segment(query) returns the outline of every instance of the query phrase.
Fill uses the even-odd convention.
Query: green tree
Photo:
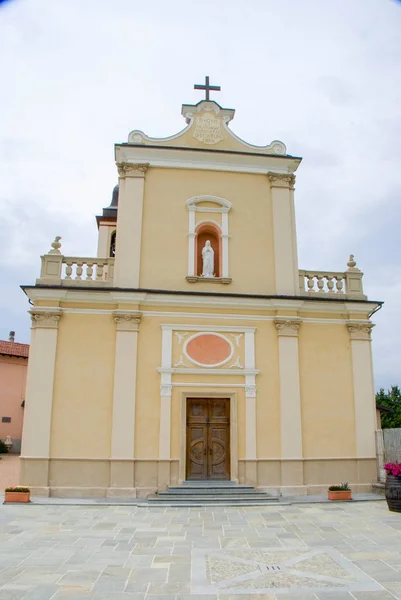
[[[376,393],[376,404],[388,408],[391,412],[381,414],[381,418],[382,428],[401,428],[401,392],[398,386],[393,386],[386,393],[382,387],[379,392]]]

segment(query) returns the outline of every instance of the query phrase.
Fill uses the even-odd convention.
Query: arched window
[[[111,257],[115,257],[116,239],[116,231],[115,231],[111,234],[110,241],[109,256]]]
[[[195,272],[198,277],[202,277],[202,269],[203,265],[202,256],[202,250],[208,240],[209,240],[214,252],[214,277],[221,277],[221,231],[215,224],[208,222],[202,223],[196,228],[195,249]]]

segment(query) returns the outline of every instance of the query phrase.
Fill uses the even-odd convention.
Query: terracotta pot
[[[352,500],[352,492],[351,490],[331,491],[329,489],[328,494],[328,499],[331,501],[341,501]]]
[[[387,502],[389,510],[395,512],[401,512],[401,477],[397,477],[389,474],[388,473],[386,477],[385,488],[385,495]]]
[[[5,491],[5,497],[4,502],[6,503],[10,502],[11,503],[26,503],[30,502],[30,492],[9,492]]]

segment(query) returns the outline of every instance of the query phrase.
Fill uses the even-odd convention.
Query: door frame
[[[180,448],[179,471],[179,477],[178,481],[181,485],[186,479],[186,463],[187,445],[186,441],[187,435],[187,398],[229,398],[230,408],[230,478],[226,481],[231,481],[238,483],[238,415],[237,411],[238,401],[236,392],[221,393],[223,392],[202,391],[204,392],[181,392],[180,421]]]

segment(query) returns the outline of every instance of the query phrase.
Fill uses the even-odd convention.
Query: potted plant
[[[389,510],[395,512],[401,512],[401,463],[397,462],[387,463],[383,466],[387,474],[386,478],[385,487],[385,495],[387,502]]]
[[[30,489],[26,487],[9,487],[5,489],[5,496],[4,503],[26,503],[30,502]]]
[[[344,482],[339,485],[333,485],[328,488],[328,499],[331,501],[339,501],[352,500],[352,491],[348,483]]]

